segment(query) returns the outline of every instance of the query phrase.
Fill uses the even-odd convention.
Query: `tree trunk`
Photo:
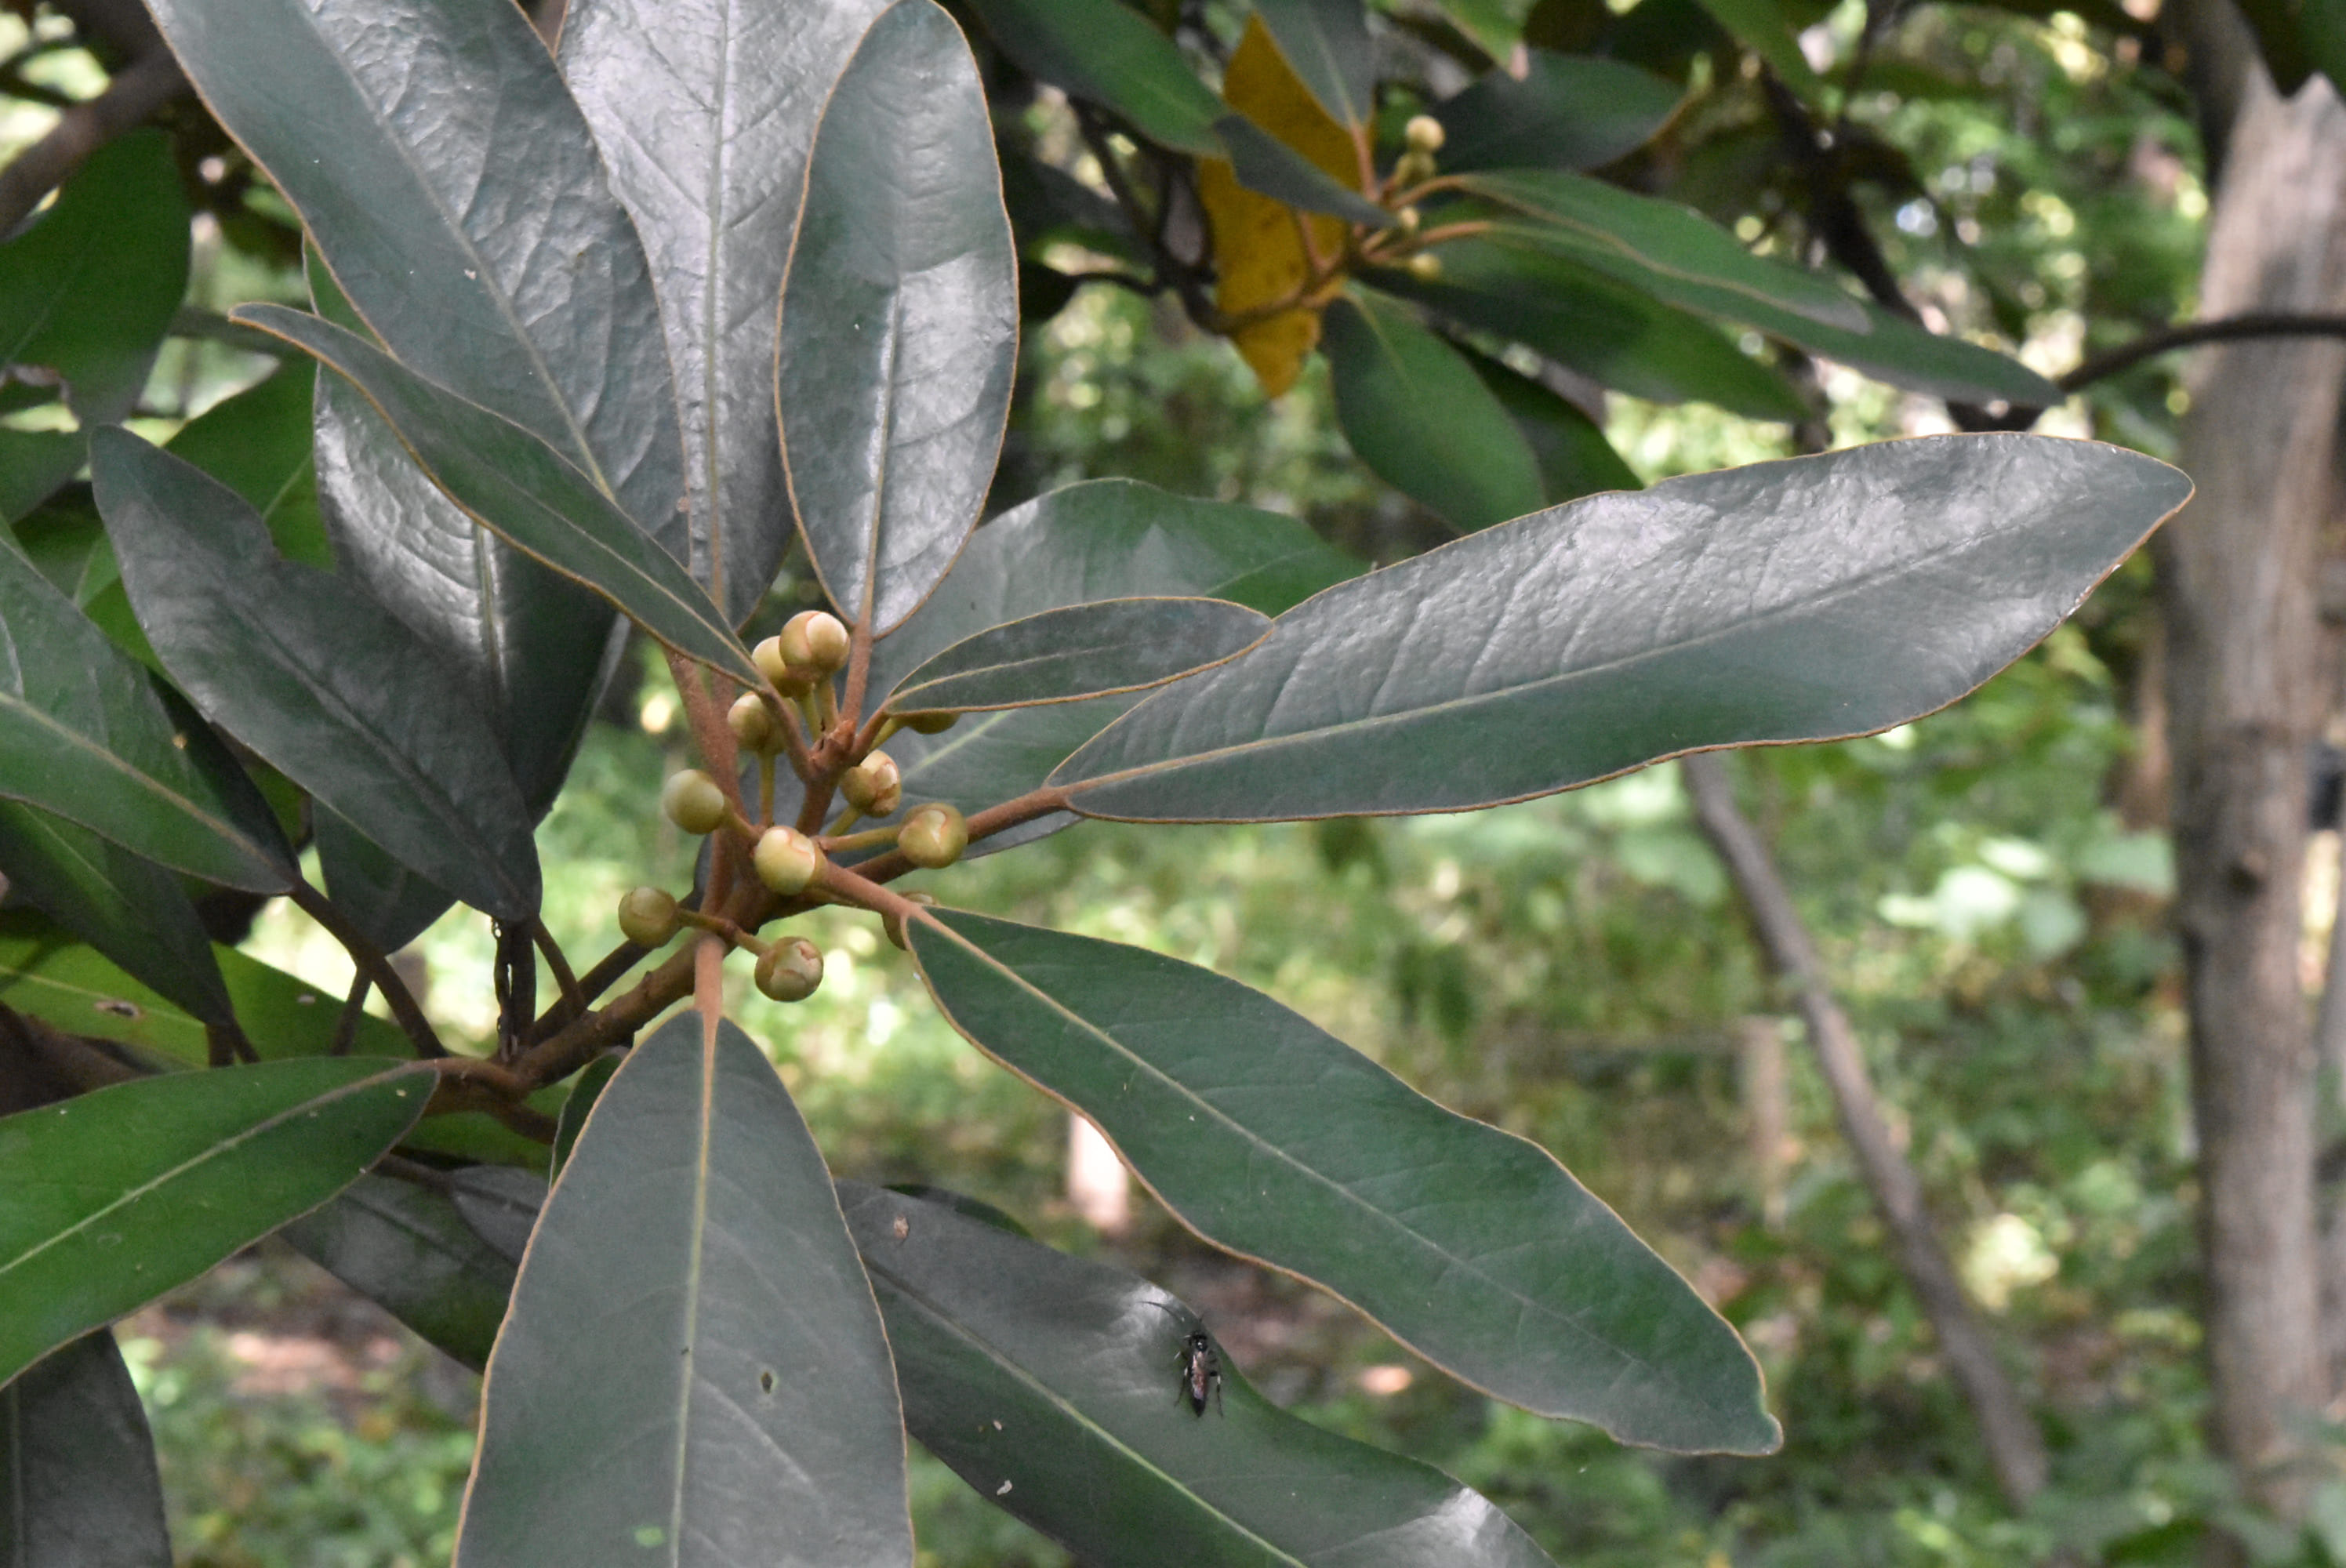
[[[1791,991],[1859,1169],[1892,1236],[1899,1267],[1933,1327],[1943,1362],[1972,1410],[2000,1488],[2015,1511],[2025,1508],[2047,1481],[2048,1460],[2042,1435],[2004,1369],[1964,1288],[1928,1211],[1920,1180],[1901,1152],[1882,1107],[1853,1028],[1833,995],[1821,959],[1767,846],[1737,803],[1723,765],[1716,755],[1698,754],[1680,760],[1699,826],[1727,867],[1772,969]]]
[[[2179,926],[2189,990],[2194,1106],[2199,1145],[2207,1336],[2213,1390],[2212,1436],[2250,1498],[2290,1517],[2307,1501],[2309,1427],[2328,1390],[2320,1335],[2313,1136],[2315,1061],[2299,966],[2309,751],[2322,713],[2316,596],[2319,535],[2334,510],[2339,404],[2346,346],[2317,340],[2279,340],[2202,351],[2186,377],[2193,405],[2184,423],[2182,462],[2199,487],[2197,498],[2154,542],[2166,623]],[[2202,316],[2257,310],[2332,311],[2346,300],[2346,112],[2320,77],[2282,101],[2259,66],[2250,66],[2229,137],[2202,280]]]

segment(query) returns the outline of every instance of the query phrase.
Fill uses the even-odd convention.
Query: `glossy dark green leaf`
[[[209,1057],[202,1019],[136,979],[59,927],[27,911],[0,911],[0,1004],[43,1018],[70,1033],[117,1041],[161,1064],[201,1068]],[[255,1053],[265,1060],[323,1054],[332,1048],[344,999],[232,949],[211,949],[229,1001]],[[405,1058],[413,1050],[404,1034],[388,1020],[362,1013],[352,1039],[352,1054]]]
[[[337,565],[321,516],[312,455],[312,414],[317,368],[308,360],[291,360],[262,382],[217,404],[178,431],[166,449],[222,481],[250,503],[267,525],[280,555],[329,571]]]
[[[1789,87],[1813,105],[1823,101],[1824,85],[1810,65],[1795,34],[1778,0],[1700,0],[1700,4],[1718,24],[1770,67]]]
[[[1741,296],[1834,327],[1862,333],[1868,321],[1859,301],[1823,278],[1749,252],[1729,233],[1690,208],[1627,191],[1567,169],[1504,169],[1461,177],[1463,188],[1535,216],[1545,225],[1551,241],[1572,246],[1578,255],[1627,281],[1660,277],[1698,283],[1723,294]]]
[[[558,56],[564,77],[597,137],[615,192],[631,213],[648,255],[677,379],[687,453],[691,573],[737,626],[760,605],[794,531],[778,443],[770,367],[775,352],[775,309],[803,185],[807,153],[826,95],[884,0],[831,0],[784,6],[732,0],[575,0],[564,16]]]
[[[938,653],[905,677],[883,705],[896,712],[984,710],[1055,703],[1143,689],[1228,658],[1261,639],[1270,618],[1243,606],[1211,598],[1129,597],[1102,600],[1049,610],[980,632]]]
[[[1521,78],[1505,69],[1492,72],[1432,110],[1447,132],[1439,162],[1445,172],[1509,168],[1594,168],[1614,161],[1647,142],[1674,114],[1683,91],[1677,85],[1616,60],[1528,48]]]
[[[1539,469],[1545,503],[1554,505],[1603,490],[1637,490],[1644,483],[1610,445],[1603,431],[1580,408],[1541,383],[1485,355],[1470,355],[1471,367],[1513,419],[1530,447]]]
[[[70,1339],[199,1275],[240,1247],[321,1204],[356,1178],[413,1124],[433,1089],[431,1076],[411,1065],[366,1061],[312,1059],[136,1080],[0,1120],[0,1186],[11,1198],[0,1210],[0,1381]]]
[[[1862,318],[1859,331],[1790,310],[1750,290],[1729,290],[1691,275],[1654,270],[1617,251],[1558,230],[1509,227],[1494,237],[1506,248],[1549,252],[1563,270],[1549,280],[1554,287],[1572,287],[1574,273],[1596,272],[1671,305],[1749,326],[1864,372],[1883,382],[1949,399],[1979,402],[2004,402],[2040,408],[2056,404],[2064,395],[2049,382],[2014,360],[1951,335],[1934,334],[1866,300],[1848,300]]]
[[[1996,434],[1921,438],[1669,480],[1644,492],[1596,495],[1462,541],[1326,593],[1280,619],[1264,643],[1234,661],[1146,699],[1055,774],[1086,813],[1164,820],[1239,820],[1472,809],[1566,789],[1689,749],[1865,734],[1933,710],[1963,696],[2041,639],[2191,491],[2182,473],[2145,456],[2089,442]]]
[[[1167,148],[1204,157],[1225,156],[1213,127],[1229,109],[1196,76],[1174,44],[1130,7],[1090,0],[972,0],[972,6],[997,47],[1028,75],[1115,113],[1144,137]]]
[[[0,793],[62,815],[148,858],[193,875],[255,891],[281,892],[293,879],[293,855],[257,790],[213,746],[199,747],[166,710],[145,670],[124,655],[7,540],[0,538]]]
[[[886,1340],[821,1156],[771,1066],[747,1036],[727,1023],[705,1043],[699,1018],[683,1013],[637,1045],[601,1095],[538,1222],[488,1371],[479,1450],[454,1558],[459,1568],[770,1562],[786,1543],[792,1563],[861,1568],[911,1563],[903,1433]]]
[[[1480,239],[1464,239],[1439,247],[1443,270],[1440,281],[1421,281],[1401,272],[1379,272],[1377,288],[1426,304],[1466,325],[1512,339],[1615,390],[1657,402],[1704,401],[1750,418],[1792,421],[1807,416],[1807,406],[1780,376],[1740,351],[1707,321],[1562,258]]]
[[[1365,127],[1374,116],[1375,59],[1362,0],[1256,0],[1256,8],[1293,70],[1333,118],[1351,128]]]
[[[1406,308],[1361,290],[1333,302],[1324,315],[1321,347],[1330,361],[1337,420],[1355,454],[1373,472],[1465,533],[1537,510],[1543,503],[1542,483],[1532,451],[1516,426],[1461,352],[1423,326]]]
[[[512,1291],[515,1267],[465,1223],[447,1191],[368,1174],[333,1201],[281,1228],[284,1239],[350,1287],[376,1302],[430,1343],[476,1371],[485,1366]]]
[[[245,306],[234,317],[292,341],[351,380],[382,414],[427,474],[477,520],[537,560],[599,594],[669,647],[750,685],[762,681],[721,614],[676,560],[550,446],[519,426],[417,375],[353,333],[312,316],[275,306]]]
[[[170,1568],[172,1558],[157,1457],[142,1404],[110,1331],[100,1329],[54,1351],[0,1390],[0,1568]]]
[[[1393,214],[1374,205],[1244,116],[1230,114],[1217,122],[1216,129],[1236,177],[1243,187],[1302,210],[1328,214],[1376,229],[1391,227]]]
[[[638,523],[683,554],[681,436],[658,304],[634,225],[608,188],[589,130],[528,20],[506,0],[258,0],[224,7],[199,0],[159,0],[150,10],[189,76],[220,122],[249,149],[299,212],[361,316],[414,372],[506,418],[548,443]],[[419,62],[428,62],[431,91],[419,90]]]
[[[209,717],[333,810],[366,828],[382,847],[472,903],[503,919],[526,920],[536,912],[540,881],[528,815],[492,736],[474,713],[446,697],[458,677],[384,609],[333,576],[278,558],[258,517],[234,492],[124,431],[106,429],[92,439],[95,484],[131,600],[176,683]]]
[[[590,1110],[625,1058],[624,1053],[607,1052],[588,1064],[573,1081],[557,1116],[557,1128],[550,1162],[553,1172],[557,1176],[572,1153]]]
[[[166,137],[157,130],[138,130],[100,147],[61,189],[56,201],[31,227],[0,247],[0,370],[28,379],[36,375],[54,385],[84,429],[121,418],[132,409],[188,283],[189,214]]]
[[[15,802],[0,800],[0,872],[10,880],[10,891],[191,1015],[213,1025],[226,1025],[233,1017],[230,996],[195,909],[174,874],[74,823]]]
[[[1349,1568],[1536,1568],[1552,1561],[1491,1503],[1433,1468],[1328,1432],[1281,1410],[1256,1392],[1225,1354],[1219,1401],[1201,1420],[1179,1395],[1179,1357],[1197,1316],[1144,1279],[1103,1263],[1067,1256],[930,1201],[842,1182],[842,1202],[885,1315],[912,1433],[989,1501],[1065,1545],[1081,1561],[1137,1568],[1337,1564]]]
[[[1015,260],[982,83],[959,28],[930,0],[898,0],[866,33],[831,97],[809,155],[806,193],[782,293],[775,375],[785,472],[815,570],[843,619],[882,634],[906,619],[945,574],[975,524],[993,474],[1006,420],[1016,344]]]
[[[1362,568],[1294,519],[1239,505],[1182,497],[1129,480],[1103,480],[1058,489],[999,516],[977,532],[944,581],[914,616],[875,647],[872,689],[883,692],[944,648],[993,626],[1094,599],[1155,594],[1197,595],[1230,600],[1274,615]],[[903,772],[908,801],[944,799],[969,812],[1027,791],[1134,699],[1112,697],[1077,704],[972,715],[937,736],[902,731],[886,747]],[[1049,828],[1037,823],[1007,841],[1039,836]]]
[[[15,523],[36,511],[45,500],[72,478],[86,458],[86,440],[78,431],[22,431],[0,426],[0,524]]]
[[[364,394],[341,375],[320,378],[313,408],[315,462],[324,519],[343,572],[466,676],[471,702],[503,739],[504,753],[534,818],[543,815],[558,791],[619,643],[620,620],[604,596],[536,559],[478,523],[432,481]],[[348,893],[382,912],[383,931],[419,931],[429,921],[423,899],[392,862],[372,868],[321,833],[321,851],[338,901]],[[320,263],[313,260],[310,279],[322,318],[362,335],[362,327]],[[378,944],[394,948],[407,938],[383,935]]]
[[[909,926],[912,951],[942,1009],[964,1035],[1091,1118],[1170,1210],[1209,1240],[1318,1284],[1359,1308],[1418,1352],[1484,1391],[1542,1414],[1592,1421],[1620,1440],[1686,1451],[1770,1452],[1780,1435],[1761,1404],[1760,1370],[1731,1329],[1606,1207],[1536,1145],[1447,1111],[1300,1015],[1239,983],[1145,950],[943,910]]]
[[[313,839],[324,890],[339,910],[378,951],[392,953],[412,942],[458,901],[454,896],[401,862],[336,812],[313,801],[311,807]]]

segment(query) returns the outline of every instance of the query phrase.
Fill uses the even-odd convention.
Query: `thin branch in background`
[[[328,1054],[334,1056],[347,1056],[353,1048],[365,999],[372,988],[372,979],[362,968],[355,974],[344,1006],[338,1018],[335,1033]]]
[[[156,109],[189,90],[188,82],[169,51],[159,49],[141,56],[121,72],[95,97],[65,108],[51,130],[0,169],[0,239],[13,233],[51,192],[71,177],[91,155],[113,139],[144,122]]]
[[[449,1054],[405,983],[382,953],[317,888],[298,877],[287,893],[290,900],[332,935],[350,953],[357,966],[382,991],[399,1024],[408,1035],[420,1058],[441,1058]]]
[[[564,1004],[576,1014],[583,1014],[588,1005],[586,997],[566,955],[555,941],[541,919],[532,918],[530,934],[556,980]]]
[[[2089,358],[2054,381],[2066,392],[2076,392],[2157,355],[2213,342],[2301,336],[2346,339],[2346,315],[2252,311],[2210,321],[2184,322],[2148,331],[2130,342]]]
[[[1895,1240],[1899,1265],[1932,1324],[1944,1362],[1973,1411],[2000,1488],[2014,1509],[2024,1508],[2045,1485],[2049,1461],[2042,1435],[2004,1371],[1938,1236],[1918,1177],[1903,1157],[1884,1115],[1853,1027],[1832,993],[1821,959],[1768,846],[1738,804],[1720,758],[1698,753],[1679,760],[1699,827],[1729,871],[1770,966],[1793,996],[1859,1168]]]

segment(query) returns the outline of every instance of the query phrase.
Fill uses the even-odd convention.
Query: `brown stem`
[[[338,1019],[335,1033],[328,1054],[334,1056],[346,1056],[353,1048],[365,999],[372,985],[371,975],[362,968],[354,976],[345,1004]]]
[[[1045,788],[986,809],[966,819],[971,845],[1008,829],[1066,809],[1071,792],[1063,789]],[[862,863],[857,871],[860,880],[883,884],[907,873],[913,867],[900,850],[893,850]]]
[[[737,814],[742,810],[739,782],[738,743],[726,718],[720,696],[711,689],[709,669],[670,650],[663,649],[696,745],[704,765]]]
[[[2147,331],[2127,344],[2091,357],[2054,381],[2064,392],[2074,392],[2122,372],[2146,359],[2170,351],[2210,342],[2294,336],[2346,338],[2346,315],[2280,311],[2249,311],[2212,321],[2185,322]]]
[[[631,1033],[664,1008],[691,991],[695,950],[689,946],[676,952],[607,1007],[576,1019],[528,1051],[512,1065],[515,1075],[530,1088],[556,1082]]]
[[[287,894],[293,903],[327,931],[349,952],[361,971],[382,991],[396,1020],[408,1035],[419,1056],[431,1060],[450,1055],[403,982],[382,953],[317,889],[298,877]]]
[[[556,979],[564,1004],[582,1013],[589,1003],[565,954],[540,919],[533,917],[530,929],[532,937]]]
[[[821,874],[821,885],[844,902],[903,920],[912,919],[926,908],[850,870],[827,863]]]
[[[860,620],[851,633],[851,645],[845,687],[840,709],[852,729],[861,722],[869,680],[872,639],[868,617]]]
[[[2023,1508],[2045,1484],[2048,1461],[2042,1434],[2009,1380],[1950,1260],[1927,1207],[1921,1182],[1902,1154],[1885,1117],[1853,1027],[1832,993],[1821,958],[1766,843],[1735,800],[1732,787],[1717,755],[1697,753],[1679,762],[1701,830],[1726,864],[1770,966],[1794,997],[1846,1136],[1875,1202],[1892,1231],[1902,1271],[1928,1317],[1948,1368],[1973,1411],[2002,1490],[2014,1508]]]
[[[0,169],[0,238],[5,238],[55,189],[74,174],[89,157],[111,140],[142,123],[158,107],[188,90],[188,82],[168,49],[158,48],[142,55],[114,77],[97,97],[65,109],[50,131]]]

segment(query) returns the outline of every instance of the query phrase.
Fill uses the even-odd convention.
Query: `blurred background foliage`
[[[1094,1232],[1065,1198],[1065,1115],[956,1040],[927,1003],[909,963],[866,922],[811,918],[830,966],[814,1000],[783,1009],[741,985],[735,1016],[769,1047],[841,1175],[956,1186],[1012,1210],[1059,1246],[1110,1251],[1195,1300],[1254,1381],[1320,1421],[1430,1460],[1492,1495],[1565,1563],[1665,1565],[2194,1561],[2206,1525],[2220,1520],[2274,1562],[2346,1563],[2346,1485],[2332,1487],[2303,1537],[2247,1516],[2203,1447],[2182,1031],[2155,775],[2136,754],[2147,589],[2139,565],[2126,569],[2044,647],[1958,708],[1882,737],[1740,759],[1745,797],[1777,845],[1971,1288],[2050,1431],[2055,1484],[2025,1519],[2004,1508],[1804,1054],[1668,766],[1535,804],[1462,817],[1183,830],[1092,823],[951,874],[956,902],[1177,953],[1270,990],[1441,1100],[1549,1147],[1718,1303],[1760,1356],[1788,1443],[1771,1461],[1668,1459],[1500,1408],[1429,1371],[1339,1307],[1190,1241],[1143,1196],[1123,1235]],[[1830,147],[1890,264],[1933,326],[2014,351],[2045,373],[2188,312],[2207,203],[2183,96],[2147,54],[2136,4],[2094,18],[1933,4],[1873,13],[1854,1],[1797,12],[1804,51],[1845,85]],[[159,1438],[182,1563],[213,1568],[444,1562],[464,1480],[477,1384],[281,1248],[264,1247],[131,1322],[122,1337]],[[1028,328],[995,510],[1066,481],[1113,474],[1295,514],[1362,553],[1390,559],[1446,531],[1356,463],[1333,422],[1323,361],[1272,402],[1232,351],[1163,302],[1089,286]],[[1587,7],[1498,5],[1519,25],[1574,25],[1689,86],[1685,110],[1613,176],[1705,209],[1754,247],[1810,260],[1800,180],[1763,84],[1683,0]],[[650,807],[686,745],[664,681],[646,654],[618,679],[541,841],[553,932],[574,954],[604,951],[617,895],[640,881],[682,889],[692,850]],[[226,145],[182,169],[196,212],[189,326],[157,363],[135,423],[156,439],[270,368],[202,320],[238,299],[302,297],[292,231]],[[1786,427],[1612,395],[1604,428],[1641,480],[1785,454]],[[103,81],[54,15],[0,16],[0,155],[40,135],[53,108]],[[962,1568],[1065,1561],[925,1461],[914,1477],[923,1563]],[[2167,361],[2106,381],[2038,427],[2170,453],[2183,399]],[[431,1009],[455,1033],[489,1034],[486,923],[460,911],[419,942]],[[1796,363],[1823,397],[1834,444],[1948,428],[1943,408],[1834,366]],[[350,977],[340,951],[280,904],[264,911],[246,946],[338,995]],[[1042,98],[1015,110],[1024,137],[1066,137],[1065,107]],[[1762,1147],[1765,1062],[1783,1055],[1780,1139]],[[776,616],[814,592],[786,577]],[[301,1345],[334,1349],[305,1375]]]

